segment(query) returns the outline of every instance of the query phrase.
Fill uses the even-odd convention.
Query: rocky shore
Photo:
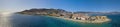
[[[33,9],[27,10],[20,12],[17,13],[22,14],[33,15],[37,15],[50,16],[62,18],[68,20],[76,21],[79,22],[92,23],[101,23],[105,22],[110,21],[109,17],[108,19],[107,16],[91,16],[87,14],[79,13],[69,12],[61,9],[57,9],[49,8],[51,9],[42,8],[38,9],[34,8]]]

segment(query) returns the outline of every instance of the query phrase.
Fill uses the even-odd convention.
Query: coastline
[[[67,20],[75,21],[76,22],[87,23],[102,23],[112,21],[109,19],[107,19],[103,21],[96,21],[98,20],[94,21],[91,21],[79,20],[72,19],[60,17],[50,16],[46,16],[48,17],[52,17],[59,18]]]
[[[68,20],[76,22],[85,23],[102,23],[111,21],[109,18],[104,20],[98,20],[92,21],[80,20],[73,19],[61,17],[52,16],[46,16],[48,17],[60,18],[61,19]],[[41,16],[45,16],[47,15],[39,15]]]
[[[61,18],[62,19],[74,21],[78,22],[89,23],[101,23],[110,21],[109,17],[108,19],[107,16],[89,16],[88,14],[80,13],[70,12],[60,9],[29,9],[31,10],[26,10],[21,12],[17,12],[21,14],[36,15],[45,16],[49,16],[57,18]]]

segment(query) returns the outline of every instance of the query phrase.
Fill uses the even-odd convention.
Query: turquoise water
[[[51,17],[45,16],[31,15],[27,15],[15,14],[11,14],[9,15],[1,15],[0,19],[1,21],[0,22],[4,22],[2,23],[0,23],[0,26],[3,27],[120,27],[119,25],[120,25],[119,21],[120,23],[120,15],[106,15],[111,19],[113,20],[110,22],[98,24],[90,23],[82,23],[68,20],[63,20],[65,19]],[[4,19],[6,20],[3,20]],[[5,24],[4,25],[4,23],[5,23]]]

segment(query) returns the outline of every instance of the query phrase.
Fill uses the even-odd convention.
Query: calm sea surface
[[[11,14],[1,13],[0,16],[0,27],[120,27],[120,14],[114,15],[105,15],[107,16],[111,19],[113,20],[110,22],[103,23],[99,24],[89,23],[81,23],[68,20],[66,20],[59,18],[50,17],[44,16],[33,15],[29,15],[15,14]]]

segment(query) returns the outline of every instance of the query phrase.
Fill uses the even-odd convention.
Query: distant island
[[[109,17],[108,19],[107,16],[91,16],[87,14],[78,12],[69,12],[61,9],[57,9],[49,8],[50,9],[44,8],[39,8],[41,9],[32,8],[34,9],[27,10],[21,11],[23,12],[17,12],[20,14],[35,15],[39,15],[46,16],[51,16],[56,17],[63,18],[67,20],[71,20],[80,22],[91,23],[101,23],[110,21]],[[89,11],[89,13],[90,13],[90,12]]]

